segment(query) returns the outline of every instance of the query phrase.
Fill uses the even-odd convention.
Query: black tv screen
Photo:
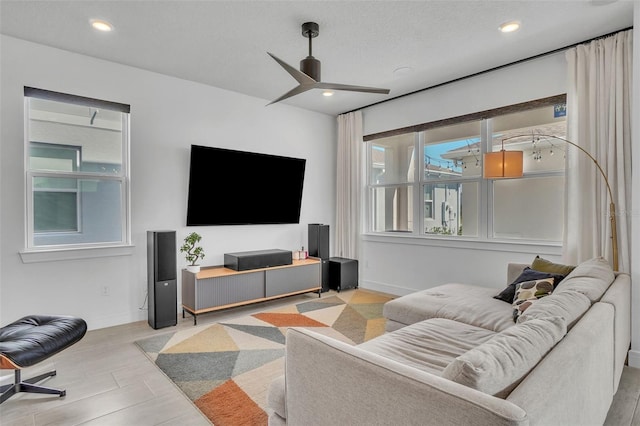
[[[271,224],[299,223],[306,159],[295,158],[195,145],[191,145],[187,214],[187,226]]]

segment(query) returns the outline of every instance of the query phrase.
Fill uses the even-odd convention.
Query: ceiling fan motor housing
[[[300,61],[300,70],[307,75],[312,78],[317,82],[321,81],[321,62],[312,56],[307,56],[306,58]]]

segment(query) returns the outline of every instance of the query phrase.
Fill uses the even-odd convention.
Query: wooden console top
[[[293,264],[262,268],[252,269],[248,270],[238,271],[221,266],[204,267],[197,273],[195,275],[197,279],[203,279],[242,274],[274,269],[287,268],[320,263],[320,260],[316,258],[308,258],[301,260],[293,260]]]

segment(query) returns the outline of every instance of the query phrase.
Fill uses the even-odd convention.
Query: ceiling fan
[[[319,35],[319,25],[314,22],[307,22],[302,25],[302,35],[309,40],[309,55],[304,59],[300,61],[300,70],[296,69],[269,52],[266,52],[291,75],[299,84],[299,85],[268,104],[270,105],[312,89],[338,90],[384,94],[388,94],[391,90],[380,88],[321,82],[321,65],[320,61],[312,56],[312,39]]]

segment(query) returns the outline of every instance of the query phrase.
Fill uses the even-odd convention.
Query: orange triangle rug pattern
[[[290,327],[304,327],[353,345],[361,343],[384,333],[385,320],[382,315],[382,305],[394,297],[360,289],[326,295],[323,297],[217,323],[194,327],[141,340],[136,343],[147,355],[194,403],[216,426],[267,425],[267,392],[270,382],[284,373],[284,354],[286,330]]]

